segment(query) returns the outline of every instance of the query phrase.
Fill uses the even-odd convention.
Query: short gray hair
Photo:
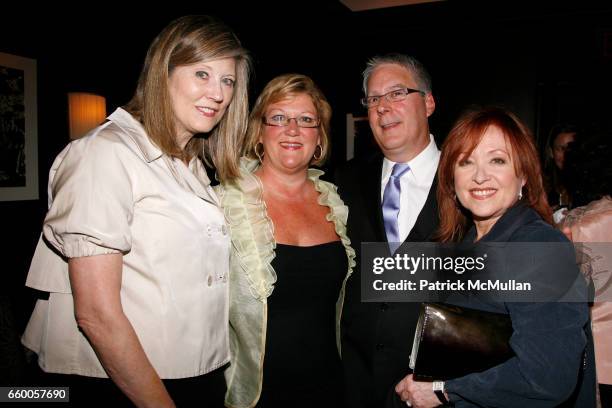
[[[362,74],[363,80],[363,90],[365,95],[367,96],[367,86],[369,78],[373,71],[378,67],[384,64],[395,64],[405,68],[413,75],[419,89],[427,93],[431,93],[432,89],[431,78],[424,66],[415,58],[404,54],[396,53],[392,53],[379,56],[376,56],[369,60],[365,69]]]

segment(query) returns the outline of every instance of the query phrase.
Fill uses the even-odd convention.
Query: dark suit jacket
[[[360,283],[360,243],[365,242],[386,242],[380,196],[383,155],[379,154],[365,160],[352,160],[337,170],[336,179],[340,195],[349,209],[347,229],[351,244],[357,253],[357,265],[352,276],[347,283],[342,319],[342,357],[345,373],[347,403],[349,407],[374,407],[379,408],[384,405],[389,398],[395,397],[394,386],[406,375],[410,373],[409,364],[410,353],[419,311],[419,303],[362,303]],[[427,200],[417,220],[406,241],[417,242],[429,241],[438,226],[438,220],[436,195],[437,178],[434,178]]]

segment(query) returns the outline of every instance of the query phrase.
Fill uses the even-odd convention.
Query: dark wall
[[[585,1],[568,6],[559,5],[557,1],[551,5],[529,4],[519,1],[472,2],[468,1],[454,1],[357,13],[352,20],[355,42],[360,44],[350,61],[352,67],[363,67],[364,58],[381,52],[398,51],[414,55],[424,63],[432,75],[437,106],[436,111],[430,120],[432,131],[439,140],[443,139],[458,114],[469,105],[498,104],[512,109],[528,124],[539,139],[545,138],[549,128],[558,121],[585,122],[609,115],[611,104],[609,96],[612,85],[612,6]],[[358,69],[352,68],[351,83],[358,84]],[[611,36],[608,42],[607,57],[605,46],[606,35]],[[359,93],[353,93],[350,98],[355,101]],[[351,109],[359,109],[355,102]]]
[[[431,119],[432,131],[441,142],[459,112],[471,104],[504,104],[519,114],[538,135],[545,134],[554,122],[595,120],[610,114],[612,84],[611,56],[604,56],[604,35],[612,30],[612,11],[610,6],[594,6],[585,1],[568,9],[557,6],[543,10],[507,1],[496,1],[489,5],[453,1],[355,13],[330,0],[302,2],[301,8],[290,8],[289,2],[256,2],[245,9],[242,2],[227,1],[212,8],[206,5],[195,8],[170,8],[163,11],[149,10],[147,16],[104,13],[50,18],[40,13],[35,16],[26,11],[0,14],[0,51],[37,59],[38,68],[38,126],[40,199],[36,201],[0,202],[0,220],[6,232],[1,236],[3,284],[0,293],[11,297],[20,330],[30,313],[32,300],[22,287],[45,212],[47,173],[54,157],[68,141],[67,92],[78,90],[94,92],[106,96],[109,113],[130,99],[148,45],[155,35],[173,18],[188,13],[207,13],[219,16],[235,29],[246,47],[252,52],[255,64],[251,96],[252,101],[268,80],[281,73],[298,72],[312,76],[328,97],[335,113],[333,121],[333,160],[328,166],[331,170],[345,155],[345,117],[346,113],[365,114],[358,101],[361,96],[361,73],[368,58],[379,53],[396,51],[413,54],[427,66],[432,74],[437,107]]]

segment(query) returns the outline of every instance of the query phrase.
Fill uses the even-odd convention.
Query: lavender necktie
[[[392,169],[392,173],[384,190],[382,206],[383,216],[387,240],[393,254],[399,245],[400,241],[398,222],[398,216],[400,208],[400,191],[401,193],[400,179],[403,174],[410,170],[409,164],[396,163]]]

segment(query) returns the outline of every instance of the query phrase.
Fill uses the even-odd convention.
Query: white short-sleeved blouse
[[[76,326],[68,271],[67,258],[113,253],[123,253],[121,300],[124,311],[135,330],[147,356],[161,378],[184,378],[204,374],[228,363],[228,276],[230,239],[218,201],[201,162],[194,158],[187,167],[182,161],[165,156],[150,140],[141,125],[126,111],[119,109],[108,117],[108,121],[85,137],[69,144],[57,157],[50,172],[49,187],[49,210],[25,285],[49,293],[49,300],[38,300],[22,339],[23,344],[38,354],[40,367],[48,372],[100,377],[107,376],[89,343]]]

